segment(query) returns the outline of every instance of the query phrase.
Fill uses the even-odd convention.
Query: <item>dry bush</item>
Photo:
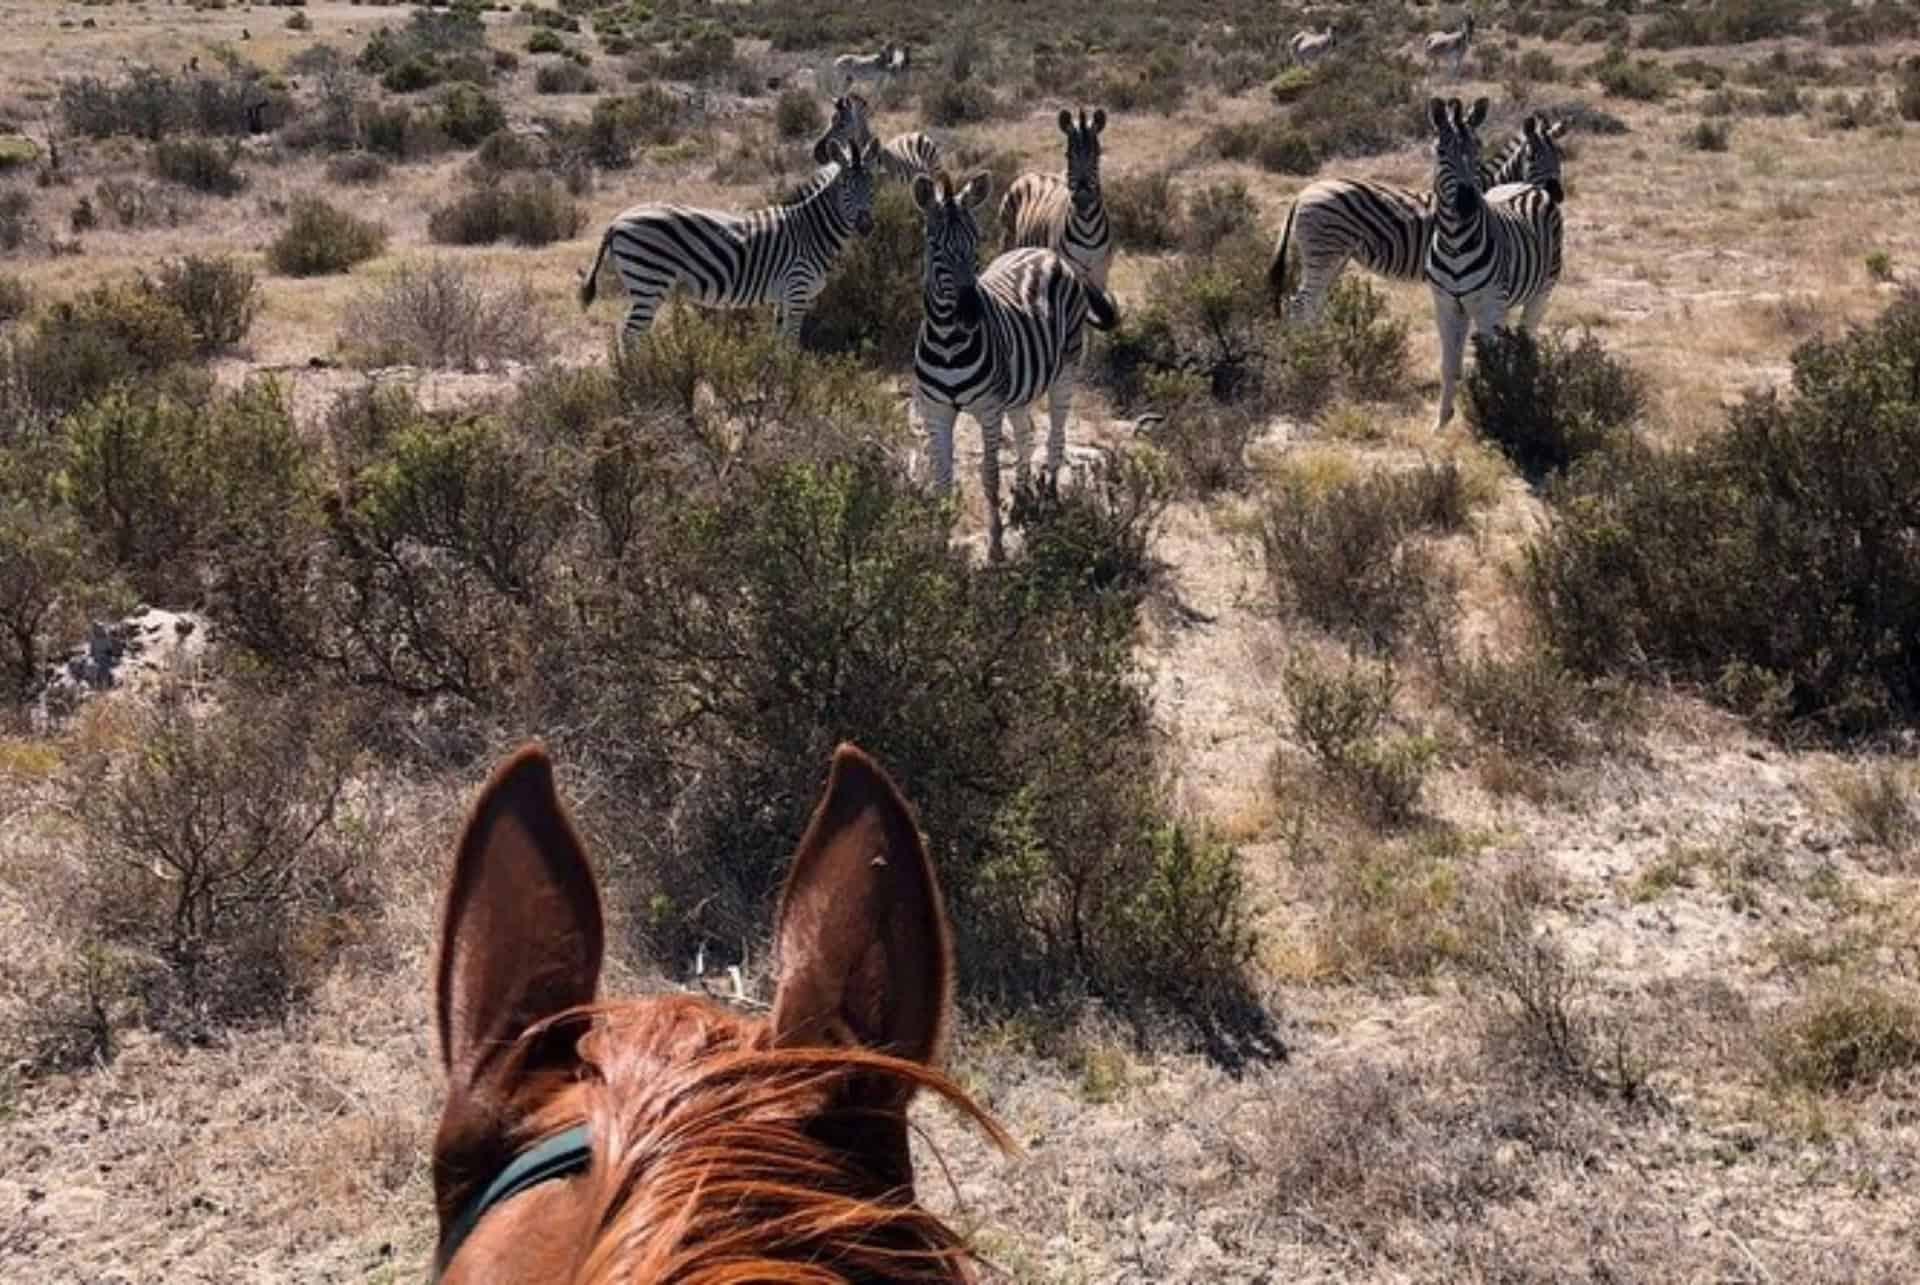
[[[208,139],[167,139],[155,144],[150,163],[156,176],[205,194],[226,197],[237,195],[245,186],[246,180],[236,167],[233,151]]]
[[[85,879],[75,898],[97,941],[118,957],[148,1025],[178,1035],[203,1036],[235,1022],[281,1015],[313,982],[326,961],[301,957],[303,936],[353,902],[356,851],[338,832],[352,743],[333,713],[338,703],[231,688],[213,712],[203,712],[185,689],[164,691],[151,705],[130,714],[124,740],[98,751],[76,781],[71,805],[82,824]]]
[[[1426,644],[1443,635],[1454,608],[1455,586],[1421,538],[1427,532],[1463,521],[1467,506],[1462,478],[1451,462],[1403,472],[1383,471],[1325,486],[1297,471],[1282,474],[1260,517],[1260,536],[1270,584],[1278,602],[1345,642],[1389,652],[1413,637]]]
[[[1885,1079],[1920,1068],[1920,1007],[1909,995],[1869,983],[1855,981],[1845,986],[1834,986],[1796,1006],[1764,1031],[1761,1051],[1778,1082],[1785,1087],[1817,1093],[1872,1091]]]
[[[32,198],[29,193],[19,190],[0,191],[0,252],[9,252],[19,249],[25,242],[34,225],[31,215]]]
[[[1197,377],[1174,374],[1149,377],[1145,397],[1157,410],[1140,420],[1136,430],[1167,456],[1183,493],[1205,498],[1224,490],[1238,490],[1246,484],[1249,472],[1247,449],[1266,427],[1260,416],[1246,408],[1219,403],[1211,397],[1206,383]]]
[[[131,229],[159,226],[178,226],[188,218],[188,211],[175,196],[161,189],[129,179],[102,179],[97,186],[94,196],[100,207],[109,213],[120,227]]]
[[[434,120],[440,131],[457,144],[470,147],[480,145],[486,137],[504,128],[507,122],[505,108],[492,96],[468,84],[457,84],[450,87],[441,97],[435,109]]]
[[[372,152],[355,151],[343,154],[328,161],[325,172],[327,181],[344,186],[366,186],[384,181],[390,175],[390,168],[386,161]]]
[[[557,95],[583,94],[597,92],[599,85],[591,73],[577,63],[567,61],[542,65],[537,70],[535,76],[535,91],[540,94]]]
[[[1303,648],[1289,655],[1284,674],[1293,735],[1308,751],[1321,772],[1379,824],[1402,827],[1416,818],[1424,779],[1438,753],[1438,743],[1429,735],[1393,731],[1393,710],[1399,685],[1392,664],[1351,656],[1337,670]]]
[[[1179,207],[1174,194],[1171,170],[1163,168],[1103,180],[1103,202],[1109,219],[1112,238],[1121,249],[1134,252],[1157,253],[1174,248],[1180,242]]]
[[[12,471],[0,463],[0,705],[26,699],[39,688],[45,664],[77,626],[74,598],[80,577],[83,540],[69,517],[33,496],[14,493]],[[13,462],[10,451],[0,461]]]
[[[1204,255],[1211,254],[1231,237],[1252,231],[1257,234],[1261,231],[1258,209],[1244,182],[1235,179],[1212,184],[1192,193],[1187,202],[1185,225],[1179,236],[1180,246],[1189,254]],[[1168,206],[1172,209],[1171,193],[1166,193]]]
[[[793,89],[784,91],[776,102],[774,117],[776,133],[781,139],[790,141],[818,137],[824,129],[825,120],[816,95],[805,90]]]
[[[106,284],[75,298],[54,301],[45,308],[15,353],[21,393],[34,408],[53,416],[69,412],[117,384],[159,372],[193,357],[196,346],[193,324],[177,306],[140,283]]]
[[[31,312],[34,301],[34,293],[29,284],[15,276],[0,276],[0,326],[21,320]]]
[[[529,281],[491,284],[480,273],[450,258],[435,258],[423,265],[405,264],[378,285],[370,286],[348,305],[341,342],[357,365],[378,366],[405,364],[473,371],[509,362],[532,363],[543,359],[552,348],[551,324]]]
[[[1920,805],[1910,772],[1901,764],[1884,762],[1835,782],[1835,789],[1850,829],[1857,841],[1875,844],[1892,852],[1904,851],[1920,838]]]
[[[518,177],[477,186],[431,213],[428,229],[430,239],[439,244],[474,245],[509,239],[520,245],[539,246],[576,236],[584,222],[585,212],[556,180],[544,175]]]
[[[282,274],[299,277],[340,273],[383,252],[387,234],[380,224],[360,219],[314,197],[302,197],[295,200],[288,225],[266,250],[269,263]]]
[[[258,285],[254,273],[232,256],[202,257],[190,255],[161,265],[154,277],[141,279],[147,289],[176,308],[191,325],[198,354],[205,358],[227,350],[244,341],[260,308]]]

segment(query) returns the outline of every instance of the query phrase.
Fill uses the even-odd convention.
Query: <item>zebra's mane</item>
[[[841,168],[839,162],[829,161],[806,180],[785,194],[776,198],[773,204],[778,207],[789,208],[801,206],[831,185],[839,175]]]

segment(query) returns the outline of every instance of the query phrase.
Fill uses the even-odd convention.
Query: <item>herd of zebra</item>
[[[1064,462],[1067,420],[1087,327],[1110,330],[1119,318],[1106,286],[1114,246],[1099,179],[1106,112],[1058,113],[1067,153],[1064,173],[1024,173],[1010,185],[1002,200],[1003,251],[980,269],[978,210],[991,194],[987,173],[961,181],[941,170],[939,145],[922,132],[874,138],[864,97],[850,92],[835,99],[831,120],[812,151],[820,170],[788,201],[744,214],[659,203],[635,205],[610,222],[580,289],[582,307],[592,303],[602,265],[610,258],[630,300],[622,332],[640,337],[676,285],[700,305],[725,309],[774,304],[779,331],[796,338],[844,245],[871,230],[876,179],[906,180],[924,220],[923,317],[913,354],[913,401],[929,447],[932,483],[943,493],[952,487],[955,422],[962,410],[976,418],[982,433],[981,478],[989,521],[989,557],[1002,557],[999,448],[1002,420],[1012,420],[1017,477],[1029,474],[1033,405],[1047,399],[1046,477],[1056,479]],[[1425,195],[1374,182],[1320,180],[1301,191],[1290,211],[1267,277],[1283,319],[1317,322],[1326,293],[1349,260],[1388,278],[1425,282],[1431,287],[1443,355],[1438,429],[1449,423],[1468,327],[1490,334],[1520,307],[1523,327],[1536,325],[1560,276],[1562,255],[1560,123],[1530,114],[1497,158],[1483,161],[1478,134],[1489,100],[1431,99],[1427,113],[1433,133],[1434,189]],[[1290,248],[1300,257],[1299,287],[1285,294]]]

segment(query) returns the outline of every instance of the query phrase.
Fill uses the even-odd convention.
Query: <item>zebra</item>
[[[1426,247],[1431,239],[1433,195],[1370,181],[1319,180],[1302,190],[1291,208],[1269,269],[1268,281],[1277,312],[1286,320],[1312,325],[1318,322],[1327,293],[1350,259],[1388,280],[1423,282]],[[1557,140],[1565,133],[1566,123],[1531,114],[1496,159],[1480,165],[1478,180],[1483,191],[1514,183],[1540,184],[1558,193],[1561,183],[1561,157]],[[1289,246],[1298,245],[1301,282],[1290,296],[1284,292]]]
[[[1424,55],[1429,63],[1451,59],[1454,76],[1458,77],[1473,36],[1474,20],[1470,12],[1465,15],[1463,26],[1457,30],[1433,32],[1426,37],[1424,45]]]
[[[1000,222],[1006,233],[1002,251],[1024,246],[1048,248],[1061,255],[1095,287],[1104,290],[1113,252],[1110,226],[1102,197],[1100,177],[1101,138],[1107,119],[1104,109],[1096,109],[1090,119],[1083,108],[1077,125],[1070,111],[1062,110],[1057,125],[1066,137],[1066,175],[1024,173],[1010,185],[1000,209]]]
[[[837,143],[830,149],[831,161],[787,202],[742,214],[663,204],[641,204],[628,209],[611,221],[579,292],[583,309],[594,301],[601,265],[610,255],[631,301],[622,330],[627,339],[646,334],[663,299],[677,283],[702,305],[730,309],[775,303],[777,330],[796,339],[806,315],[824,287],[828,270],[853,232],[865,235],[872,230],[872,166],[878,147],[870,142],[864,148]]]
[[[875,83],[909,71],[911,64],[910,48],[906,45],[889,42],[881,51],[871,54],[843,53],[834,59],[834,69],[841,75],[843,87],[857,83]]]
[[[924,132],[915,131],[897,135],[883,142],[878,153],[878,169],[882,177],[909,182],[920,174],[933,174],[939,167],[941,154],[938,143]],[[825,164],[830,144],[837,141],[862,146],[873,138],[869,122],[869,103],[862,95],[851,93],[836,97],[827,133],[814,145],[815,162]]]
[[[957,190],[945,171],[913,180],[912,195],[925,220],[924,315],[914,350],[914,404],[928,437],[933,485],[942,494],[952,488],[955,422],[963,409],[977,419],[982,433],[982,483],[989,516],[989,559],[1003,558],[999,465],[1000,432],[1003,415],[1013,421],[1017,476],[1027,478],[1032,431],[1031,406],[1045,393],[1050,408],[1045,471],[1056,481],[1066,452],[1065,433],[1076,368],[1084,347],[1084,327],[1110,331],[1119,319],[1113,301],[1051,250],[1023,246],[1001,254],[983,272],[976,267],[980,234],[975,212],[990,196],[991,177],[979,172]]]
[[[1297,31],[1289,42],[1289,50],[1294,63],[1302,65],[1307,65],[1317,61],[1330,53],[1333,47],[1334,32],[1329,26],[1319,33],[1304,29]]]
[[[1557,185],[1510,185],[1485,195],[1477,188],[1479,146],[1473,130],[1485,114],[1485,99],[1477,100],[1471,114],[1463,117],[1460,101],[1432,98],[1427,115],[1435,133],[1434,213],[1425,271],[1432,294],[1441,351],[1441,390],[1436,432],[1452,419],[1454,395],[1469,327],[1488,337],[1505,324],[1510,309],[1522,307],[1521,328],[1531,330],[1541,318],[1561,273],[1564,235]]]

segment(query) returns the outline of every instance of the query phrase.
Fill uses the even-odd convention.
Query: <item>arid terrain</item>
[[[610,878],[615,990],[699,985],[728,962],[768,994],[761,877],[670,861],[734,833],[763,866],[789,849],[833,740],[855,734],[896,768],[967,916],[953,1069],[1022,1146],[1008,1159],[939,1110],[922,1113],[921,1194],[971,1235],[996,1278],[1029,1282],[1902,1282],[1920,1271],[1920,786],[1900,647],[1865,648],[1854,687],[1697,644],[1659,652],[1652,618],[1698,594],[1700,630],[1767,578],[1758,557],[1719,578],[1725,527],[1690,534],[1676,501],[1659,578],[1572,615],[1574,555],[1550,595],[1537,549],[1603,507],[1602,483],[1528,477],[1470,404],[1437,435],[1438,349],[1428,288],[1347,272],[1337,351],[1271,321],[1264,271],[1295,194],[1321,177],[1431,186],[1425,96],[1490,97],[1489,154],[1533,111],[1564,120],[1565,271],[1545,322],[1575,401],[1631,384],[1607,432],[1627,489],[1635,451],[1701,452],[1791,383],[1797,346],[1872,325],[1920,281],[1920,28],[1889,4],[1483,5],[1462,67],[1425,61],[1421,41],[1466,11],[1437,6],[980,5],[977,24],[885,2],[855,16],[791,3],[611,5],[488,9],[476,43],[425,49],[429,84],[397,91],[361,56],[378,29],[423,30],[408,6],[0,2],[0,334],[15,372],[97,287],[109,334],[163,264],[221,256],[256,299],[238,333],[138,367],[130,384],[0,382],[0,625],[12,631],[0,735],[0,1278],[29,1282],[376,1282],[423,1278],[434,1242],[428,1156],[440,1092],[427,979],[439,896],[460,815],[499,752],[545,735]],[[624,299],[612,271],[584,313],[576,295],[609,219],[640,200],[751,208],[804,180],[830,101],[832,54],[909,39],[911,71],[867,92],[879,136],[927,128],[962,172],[1057,171],[1062,106],[1106,106],[1103,164],[1122,328],[1089,353],[1069,435],[1088,528],[1115,547],[997,660],[971,632],[875,647],[858,662],[921,693],[899,714],[875,691],[776,720],[766,706],[831,689],[797,641],[735,685],[712,677],[785,626],[781,595],[911,573],[964,594],[802,628],[847,648],[891,622],[958,619],[991,589],[972,420],[959,427],[958,565],[906,480],[875,481],[884,570],[761,582],[717,625],[728,568],[859,508],[758,479],[765,450],[837,479],[878,439],[891,480],[919,474],[901,327],[917,322],[918,217],[894,187],[872,242],[905,247],[881,287],[830,286],[806,345],[851,355],[822,374],[765,344],[766,312],[729,327],[670,312],[656,366],[606,374]],[[1041,870],[1093,868],[1149,831],[1196,861],[1162,916],[1132,913],[1072,960],[1046,946],[1066,898]],[[664,448],[635,471],[697,469],[724,522],[636,503],[618,523],[602,475],[567,471],[591,424],[668,421],[712,428],[691,465]],[[222,131],[204,94],[166,139],[215,139],[169,178],[137,105],[90,134],[82,110],[141,69],[233,83],[245,122]],[[296,275],[279,244],[310,195],[385,231],[357,262]],[[930,671],[1112,667],[1081,687],[1044,684],[989,731]],[[230,820],[276,876],[247,873],[186,937],[165,908]],[[431,460],[503,459],[522,472],[464,478],[458,506],[404,473],[483,410],[516,431]],[[42,683],[100,623],[131,619],[147,644],[114,687]],[[200,422],[242,434],[267,374],[290,437],[215,437],[192,468],[129,453]],[[1916,496],[1887,486],[1887,577],[1917,579]],[[474,192],[524,196],[495,237],[456,235],[448,206]],[[1076,555],[1015,514],[1009,577]],[[547,491],[530,555],[483,517]],[[585,381],[671,386],[675,360],[690,382],[671,416]],[[938,740],[994,746],[978,803]],[[1288,63],[1287,37],[1331,24],[1337,52],[1305,72]],[[287,450],[313,462],[310,489],[260,480]],[[113,417],[149,385],[188,410]],[[1612,613],[1635,631],[1611,653],[1583,643]],[[986,974],[1031,947],[1048,980]],[[763,535],[757,521],[786,498],[808,519]],[[468,88],[505,114],[466,132]],[[1371,144],[1352,138],[1363,107],[1389,123]],[[376,120],[396,102],[435,124]]]

